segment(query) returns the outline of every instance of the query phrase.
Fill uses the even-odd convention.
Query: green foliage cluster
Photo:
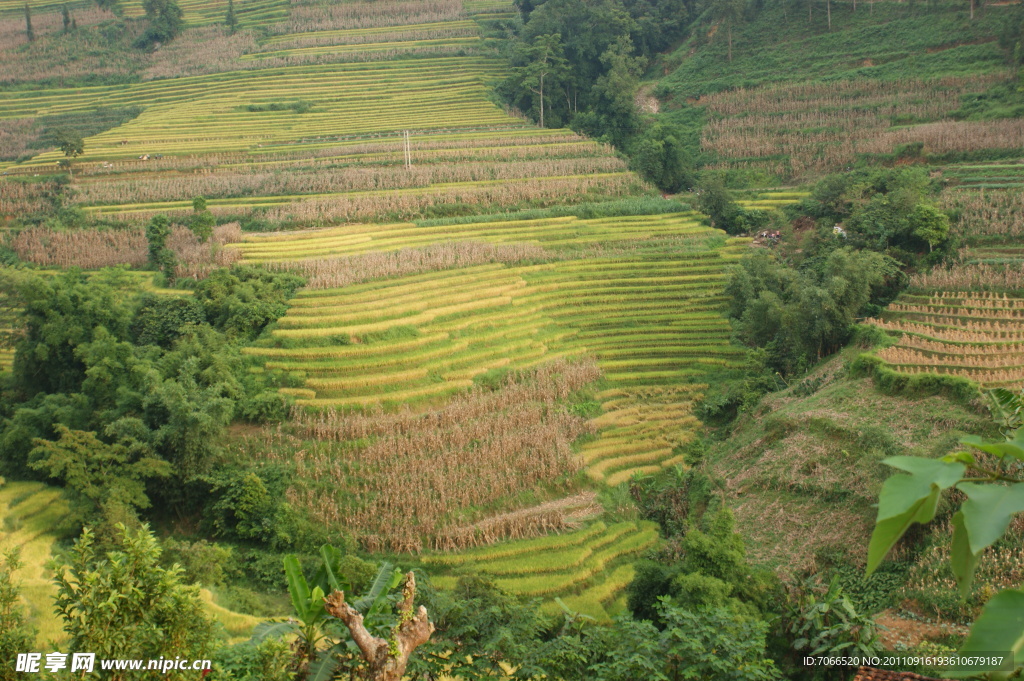
[[[730,234],[741,234],[760,229],[768,225],[771,219],[770,215],[764,211],[753,209],[745,209],[738,204],[726,185],[724,176],[717,173],[705,173],[697,184],[695,192],[697,196],[697,207],[710,217],[712,226],[723,230]]]
[[[1006,53],[991,39],[999,35],[1014,7],[989,7],[970,21],[967,3],[859,3],[856,10],[848,3],[831,2],[832,28],[827,27],[827,0],[814,0],[797,3],[784,0],[777,2],[748,2],[733,29],[733,61],[728,60],[729,47],[725,27],[709,36],[712,23],[720,21],[720,13],[706,12],[692,27],[687,38],[664,61],[670,72],[659,84],[656,95],[679,100],[737,88],[750,88],[780,82],[807,82],[825,78],[836,80],[868,79],[891,80],[909,77],[927,78],[1003,71]]]
[[[815,249],[820,252],[840,243],[887,254],[907,267],[936,263],[957,245],[950,236],[950,219],[931,202],[932,186],[925,170],[916,168],[893,168],[869,169],[865,168],[827,176],[816,184],[810,196],[799,204],[797,212],[818,220]],[[835,230],[836,225],[840,225],[841,233]]]
[[[139,292],[123,269],[111,269],[88,277],[76,270],[47,278],[16,270],[0,272],[0,287],[20,308],[24,333],[17,343],[13,371],[5,388],[0,433],[0,457],[4,472],[28,477],[40,473],[61,481],[71,493],[79,522],[99,521],[101,538],[108,539],[116,523],[137,524],[137,511],[150,507],[149,479],[165,481],[157,490],[165,507],[183,504],[190,489],[209,490],[209,481],[200,480],[223,454],[221,444],[228,426],[235,418],[257,421],[283,418],[288,406],[260,375],[249,372],[239,349],[285,311],[285,301],[303,281],[298,277],[243,267],[219,271],[198,285],[191,298],[159,298]],[[258,541],[268,538],[252,529],[234,534]],[[192,509],[194,513],[220,498],[205,497]]]
[[[35,638],[35,631],[27,620],[26,610],[21,600],[19,585],[15,580],[14,573],[22,567],[18,549],[10,549],[0,557],[0,681],[16,681],[22,674],[14,670],[17,654],[29,651]]]
[[[251,104],[244,107],[247,112],[276,112],[291,111],[298,114],[303,114],[312,110],[312,104],[305,100],[298,100],[291,102],[274,102],[263,104]]]
[[[498,86],[498,93],[510,104],[535,116],[543,127],[566,126],[613,144],[630,155],[632,167],[663,190],[675,192],[693,186],[692,162],[678,135],[641,117],[634,103],[642,75],[652,56],[665,47],[681,32],[696,9],[694,0],[674,0],[652,4],[635,0],[602,0],[596,3],[579,0],[547,0],[543,3],[521,0],[517,4],[525,23],[506,47],[512,75]]]
[[[142,4],[148,24],[147,29],[134,45],[139,48],[147,48],[172,41],[185,27],[184,13],[176,0],[143,0]]]
[[[63,619],[70,650],[95,652],[98,658],[109,659],[176,658],[208,659],[215,645],[215,625],[205,613],[197,588],[183,585],[179,567],[164,568],[160,563],[161,548],[147,527],[133,533],[122,525],[118,527],[118,537],[113,547],[105,551],[99,548],[92,533],[87,528],[71,550],[67,563],[58,568],[54,580],[57,584],[56,611]],[[170,671],[166,678],[181,680],[194,678],[194,672]],[[113,681],[131,678],[131,672],[121,671],[106,677]]]
[[[769,252],[759,251],[744,257],[727,286],[727,292],[730,297],[730,315],[739,338],[744,344],[767,349],[769,367],[786,375],[798,373],[815,361],[841,348],[851,338],[856,320],[873,304],[884,302],[892,279],[901,275],[896,262],[883,254],[841,247],[822,257],[807,259],[799,269],[786,266]]]
[[[488,580],[469,576],[461,578],[453,592],[442,593],[421,585],[422,600],[438,630],[429,643],[422,647],[409,665],[409,672],[436,678],[444,674],[457,674],[461,679],[503,678],[511,667],[515,679],[556,678],[568,681],[624,681],[642,678],[662,680],[692,678],[715,680],[779,678],[778,672],[765,653],[767,628],[763,622],[741,617],[724,608],[691,611],[665,600],[655,608],[662,627],[622,615],[609,626],[599,626],[568,610],[560,623],[541,617],[536,603],[524,603],[499,590]]]
[[[766,573],[762,573],[748,565],[742,537],[735,532],[733,514],[722,506],[718,488],[721,484],[699,469],[681,469],[633,482],[631,492],[644,517],[658,522],[670,543],[651,559],[638,562],[635,579],[627,589],[629,608],[636,617],[662,624],[657,611],[658,603],[663,599],[688,611],[704,611],[711,608],[726,608],[742,617],[757,619],[771,611],[771,594],[779,585]]]
[[[915,524],[926,524],[935,519],[945,492],[955,489],[962,500],[951,521],[953,530],[950,548],[950,566],[962,598],[969,597],[975,574],[987,550],[1003,537],[1015,516],[1024,511],[1024,428],[1006,432],[1004,439],[991,442],[977,436],[963,437],[960,441],[966,448],[938,459],[904,456],[890,457],[883,462],[901,471],[886,480],[880,492],[876,525],[869,544],[867,568],[869,574],[878,568],[888,553]],[[992,596],[973,625],[959,653],[968,655],[988,651],[1011,651],[1020,667],[1020,654],[1024,649],[1024,589],[1007,588]],[[1018,411],[1024,397],[1001,392],[996,398],[1002,412]]]

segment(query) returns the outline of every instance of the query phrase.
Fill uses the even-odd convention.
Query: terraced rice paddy
[[[65,637],[60,620],[53,616],[53,598],[57,593],[52,581],[53,573],[47,566],[60,535],[58,529],[68,512],[68,506],[59,489],[36,482],[10,482],[0,486],[0,552],[16,547],[20,548],[23,568],[15,574],[15,579],[20,582],[22,595],[27,604],[30,621],[38,628],[37,645],[48,649],[51,642],[61,640]],[[202,594],[208,613],[220,622],[234,642],[247,639],[252,629],[260,620],[254,617],[231,611],[216,604],[209,591],[204,590]]]
[[[657,543],[658,537],[656,526],[651,523],[622,522],[608,525],[600,521],[575,532],[513,542],[457,554],[425,557],[424,561],[428,566],[448,573],[432,579],[440,587],[453,587],[461,571],[490,576],[499,587],[516,594],[547,599],[543,609],[554,615],[561,611],[554,598],[559,597],[569,609],[593,617],[599,621],[606,621],[625,608],[623,590],[633,578],[633,568],[628,559]]]
[[[113,86],[9,92],[0,101],[0,124],[105,107],[142,107],[143,113],[128,123],[87,138],[77,166],[74,201],[94,215],[140,224],[156,213],[187,214],[192,198],[203,195],[216,215],[250,215],[302,225],[338,224],[344,221],[422,216],[442,204],[478,205],[480,211],[648,193],[652,191],[609,148],[566,131],[541,129],[496,107],[488,98],[488,83],[504,77],[503,61],[482,49],[480,23],[512,12],[511,4],[494,2],[350,3],[329,6],[295,3],[287,22],[273,24],[278,0],[269,0],[262,20],[270,35],[223,49],[247,51],[235,56],[184,54],[178,60],[198,62],[182,73],[202,73],[202,62],[213,62],[221,72]],[[0,164],[4,172],[38,174],[63,157],[51,150],[21,164]],[[224,10],[219,1],[195,0],[185,10],[204,17]],[[31,209],[32,196],[5,208],[15,212]],[[169,64],[157,64],[153,73],[176,75]]]
[[[876,353],[897,371],[910,374],[933,373],[961,376],[976,382],[984,388],[999,387],[1019,388],[1024,379],[1024,299],[997,294],[946,291],[930,295],[904,295],[889,307],[883,318],[867,321],[889,332],[902,335],[898,344]]]
[[[581,451],[592,478],[616,484],[639,472],[650,472],[681,461],[673,449],[689,440],[696,421],[688,411],[703,389],[699,379],[710,369],[737,366],[743,350],[728,345],[729,325],[721,314],[726,266],[741,255],[746,240],[734,239],[724,248],[694,248],[686,252],[634,253],[523,265],[488,264],[363,283],[340,289],[302,290],[278,324],[267,347],[250,347],[247,352],[265,358],[267,370],[285,372],[302,385],[288,390],[305,406],[343,408],[432,402],[468,388],[475,377],[495,368],[519,369],[538,365],[559,357],[592,355],[603,370],[608,386],[599,396],[606,410],[597,422],[603,433]],[[517,240],[540,226],[548,238],[536,242],[546,245],[599,236],[612,221],[564,220],[553,225],[523,224],[497,239]],[[618,219],[622,236],[666,235],[708,232],[685,215]],[[297,253],[305,253],[300,239],[260,239],[256,257],[281,259],[298,245]],[[480,223],[475,232],[486,240],[490,223]],[[327,239],[352,237],[332,232]],[[408,242],[390,242],[391,248]]]

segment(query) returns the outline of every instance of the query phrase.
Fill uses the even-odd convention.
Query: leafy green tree
[[[876,523],[868,549],[867,574],[873,574],[888,553],[914,524],[927,524],[935,518],[944,493],[955,488],[964,498],[952,519],[953,533],[950,551],[950,566],[962,597],[969,595],[975,572],[986,550],[1004,535],[1014,517],[1024,511],[1024,428],[1007,433],[1004,441],[988,442],[976,435],[960,438],[965,449],[937,459],[906,456],[890,457],[882,462],[901,471],[886,480],[880,494]],[[967,655],[1006,650],[1015,656],[1017,670],[1021,668],[1024,650],[1024,589],[1003,589],[989,600],[972,626],[959,653]],[[1011,677],[1007,671],[1000,678]]]
[[[110,533],[116,524],[126,518],[137,521],[137,511],[151,506],[145,489],[146,481],[168,477],[171,473],[170,465],[164,460],[154,456],[148,448],[137,442],[107,444],[98,439],[95,433],[73,430],[57,423],[55,429],[59,437],[57,441],[34,439],[35,448],[30,452],[30,466],[62,482],[71,497],[72,511],[77,522],[83,523],[98,515],[101,519],[101,531],[105,534]]]
[[[208,659],[216,645],[214,624],[206,614],[197,588],[182,584],[180,567],[165,568],[160,565],[161,548],[147,527],[135,532],[121,526],[116,547],[107,551],[98,550],[92,531],[86,529],[71,549],[68,562],[57,567],[54,581],[57,587],[56,612],[63,620],[69,649],[74,652],[93,652],[100,658],[154,659],[158,657]],[[101,671],[99,677],[108,681],[127,681],[134,678],[132,671]],[[166,678],[180,681],[193,681],[196,672],[170,671]]]
[[[657,617],[664,625],[661,629],[649,621],[619,617],[610,627],[590,626],[567,627],[557,636],[546,641],[535,643],[516,676],[523,679],[556,678],[565,681],[613,681],[697,679],[704,681],[766,681],[780,678],[779,672],[765,653],[768,625],[760,620],[739,616],[727,609],[716,607],[694,612],[663,599],[656,605]]]
[[[149,264],[169,276],[173,273],[177,261],[174,252],[169,249],[166,244],[171,232],[171,224],[166,215],[159,214],[154,216],[147,225],[145,231],[149,249]]]
[[[206,323],[205,309],[202,304],[189,297],[173,297],[143,294],[130,326],[130,334],[136,345],[156,345],[168,349],[192,327]]]
[[[69,175],[72,175],[73,165],[74,159],[84,153],[84,143],[82,137],[74,131],[67,130],[57,131],[55,136],[59,148],[66,157],[59,162],[60,166],[68,171]]]
[[[711,225],[725,231],[729,234],[741,234],[745,232],[751,227],[750,214],[737,204],[733,195],[726,187],[724,177],[717,173],[705,173],[696,185],[697,207],[711,218]]]
[[[235,34],[237,27],[237,19],[234,8],[233,0],[228,0],[228,6],[225,18],[225,24],[228,28],[231,35]]]
[[[664,191],[675,193],[689,188],[694,185],[695,179],[692,161],[681,142],[664,126],[656,123],[632,142],[629,151],[631,167]]]
[[[63,31],[65,34],[69,32],[71,28],[71,19],[70,12],[66,3],[63,3],[61,9],[62,23],[63,27]]]
[[[176,0],[142,0],[146,18],[149,23],[145,33],[137,40],[136,47],[145,48],[158,43],[167,43],[174,39],[185,26],[183,11]]]
[[[596,79],[593,89],[595,99],[594,109],[603,120],[602,127],[616,145],[623,146],[639,128],[639,117],[635,101],[640,82],[640,78],[648,60],[642,56],[635,56],[632,41],[628,35],[622,35],[617,38],[599,58],[604,67],[604,73]]]
[[[14,271],[0,272],[0,290],[20,304],[23,335],[17,343],[14,364],[15,385],[27,398],[41,393],[72,393],[79,389],[85,377],[85,364],[76,351],[79,345],[90,343],[101,326],[116,338],[125,338],[132,315],[133,297],[129,294],[134,285],[124,269],[114,268],[97,273],[90,277],[75,269],[48,278]]]
[[[539,125],[545,127],[545,107],[547,98],[565,79],[569,72],[569,65],[563,54],[560,34],[537,35],[530,44],[520,44],[520,60],[526,63],[522,66],[514,68],[513,73],[520,87],[537,96],[536,102],[539,110]]]
[[[94,0],[95,4],[100,8],[111,12],[117,16],[121,16],[123,12],[123,8],[121,7],[120,0]]]
[[[898,265],[892,258],[874,252],[840,248],[825,255],[806,260],[798,271],[780,263],[768,252],[758,252],[745,257],[734,271],[726,289],[731,299],[730,315],[735,321],[738,336],[749,346],[767,348],[772,368],[783,373],[793,373],[810,363],[835,351],[848,341],[856,320],[868,306],[885,299],[890,290],[889,283],[901,277]]]
[[[199,239],[201,243],[206,243],[212,235],[216,220],[212,213],[207,207],[207,201],[202,197],[197,197],[193,199],[193,214],[189,222],[189,228]]]
[[[36,635],[35,631],[28,621],[26,612],[22,603],[19,586],[14,575],[23,565],[20,560],[20,551],[17,547],[9,550],[0,557],[0,681],[16,681],[24,675],[15,671],[16,654],[30,651]]]
[[[198,284],[195,290],[195,299],[204,306],[209,324],[233,337],[254,339],[267,325],[287,312],[287,302],[304,280],[296,275],[270,272],[264,269],[250,266],[235,266],[214,271],[209,277]]]
[[[948,216],[932,205],[924,203],[919,203],[914,208],[909,218],[910,227],[914,236],[928,243],[930,253],[936,246],[941,244],[949,238],[950,224]]]
[[[727,38],[727,57],[729,62],[732,63],[733,53],[733,28],[742,21],[745,7],[745,0],[715,0],[711,6],[714,18],[719,24],[724,26]]]

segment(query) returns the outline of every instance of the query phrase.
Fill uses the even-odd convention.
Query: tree
[[[549,89],[556,87],[567,75],[569,71],[568,63],[564,56],[561,44],[561,36],[557,33],[536,36],[532,44],[524,49],[523,55],[527,63],[515,71],[522,86],[538,96],[539,123],[542,128],[545,124],[545,80]]]
[[[154,216],[147,225],[145,230],[148,243],[149,264],[169,276],[173,273],[176,262],[175,254],[166,245],[167,240],[171,233],[170,220],[164,215],[160,214]]]
[[[228,6],[224,24],[228,27],[230,34],[235,34],[237,25],[237,20],[234,8],[233,0],[228,0]]]
[[[602,120],[601,126],[616,145],[623,146],[635,133],[639,127],[639,118],[636,105],[636,95],[640,82],[640,77],[647,64],[647,58],[640,56],[633,56],[634,50],[632,42],[628,35],[620,36],[601,55],[600,60],[605,68],[605,73],[597,78],[593,88],[593,93],[596,99],[594,109]]]
[[[202,197],[197,197],[193,199],[193,214],[189,222],[189,228],[199,239],[201,243],[206,243],[212,235],[216,220],[212,213],[207,207],[207,201]]]
[[[123,11],[119,0],[94,0],[96,5],[101,9],[109,11],[117,16],[121,16]]]
[[[71,24],[71,18],[69,10],[66,3],[62,5],[61,12],[62,17],[63,31],[66,35],[70,30]]]
[[[15,671],[15,661],[18,653],[24,653],[31,649],[36,633],[33,627],[28,623],[25,609],[22,604],[19,586],[13,574],[23,566],[20,560],[20,549],[16,547],[7,551],[0,559],[0,681],[16,681],[24,675]]]
[[[79,346],[92,342],[100,326],[116,338],[126,338],[134,301],[127,292],[133,284],[124,269],[104,270],[88,278],[79,270],[70,270],[54,277],[26,276],[16,272],[0,273],[0,290],[21,303],[23,333],[16,346],[14,369],[16,387],[28,397],[41,393],[74,393],[79,391],[85,378],[86,364],[77,351]]]
[[[727,57],[729,62],[732,63],[733,53],[733,29],[735,25],[742,21],[744,8],[744,0],[717,0],[713,6],[714,15],[716,20],[725,26],[728,46]]]
[[[149,25],[146,31],[136,42],[136,46],[142,48],[149,47],[157,43],[165,43],[174,39],[185,26],[183,11],[176,0],[143,0],[143,6]]]
[[[137,522],[137,510],[149,508],[150,501],[145,491],[146,480],[165,478],[172,473],[168,462],[156,456],[143,443],[127,441],[109,445],[97,438],[96,433],[72,430],[61,424],[56,424],[57,441],[34,439],[34,448],[29,454],[31,467],[63,482],[71,497],[72,509],[76,522],[84,523],[99,515],[103,520],[104,531],[112,530],[117,521]]]
[[[26,34],[28,42],[33,42],[35,38],[31,20],[31,12],[29,4],[26,2],[24,5],[24,13],[26,24]]]
[[[84,142],[81,136],[74,131],[62,130],[55,135],[58,147],[64,153],[65,159],[60,161],[61,167],[66,168],[71,176],[72,172],[72,164],[74,159],[84,153]]]
[[[871,575],[912,525],[930,523],[936,516],[943,493],[956,489],[964,500],[952,518],[953,533],[950,552],[950,566],[962,598],[970,594],[975,572],[986,550],[1003,536],[1014,517],[1024,511],[1024,476],[1020,470],[1024,458],[1024,427],[1006,433],[1004,441],[988,442],[975,435],[959,439],[966,448],[938,459],[905,456],[889,457],[882,462],[903,472],[886,479],[880,493],[876,523],[868,548],[867,574]],[[985,651],[1009,651],[1020,668],[1024,649],[1024,589],[1007,588],[991,597],[974,623],[960,651],[962,655],[981,654]]]
[[[68,646],[72,652],[94,652],[98,658],[146,659],[167,658],[208,659],[214,647],[214,624],[207,616],[197,588],[182,584],[180,566],[165,568],[160,564],[161,548],[147,526],[134,533],[120,525],[116,546],[108,551],[98,550],[91,530],[86,529],[71,549],[68,562],[57,567],[54,581],[57,587],[55,609],[64,622],[64,631],[69,635]],[[101,676],[107,681],[126,681],[137,677],[132,671],[113,671]],[[196,672],[171,670],[165,677],[177,681],[191,681],[199,676]]]
[[[913,235],[928,243],[930,252],[934,252],[934,247],[946,241],[949,237],[950,225],[948,216],[932,205],[921,202],[914,207],[909,219]]]
[[[339,619],[346,625],[368,668],[366,676],[370,681],[401,681],[409,662],[409,657],[415,649],[427,642],[435,630],[434,624],[430,621],[426,608],[422,605],[414,612],[416,589],[414,573],[410,571],[406,575],[401,600],[397,608],[398,620],[387,640],[373,635],[364,627],[364,615],[346,602],[343,590],[335,590],[326,598],[326,610],[330,615]]]

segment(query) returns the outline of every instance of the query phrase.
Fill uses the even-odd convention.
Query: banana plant
[[[307,581],[296,555],[288,554],[283,561],[290,596],[295,617],[283,622],[265,622],[255,627],[251,641],[255,644],[266,639],[294,635],[297,641],[297,654],[301,666],[307,669],[307,679],[311,681],[326,681],[332,678],[339,665],[339,654],[357,652],[346,628],[333,626],[335,621],[326,612],[324,598],[336,589],[352,595],[352,583],[340,569],[342,553],[333,546],[325,545],[320,548],[320,563],[312,578]],[[372,632],[388,631],[391,625],[389,593],[402,581],[402,572],[384,560],[366,593],[351,600],[352,606],[364,616],[366,628]]]

